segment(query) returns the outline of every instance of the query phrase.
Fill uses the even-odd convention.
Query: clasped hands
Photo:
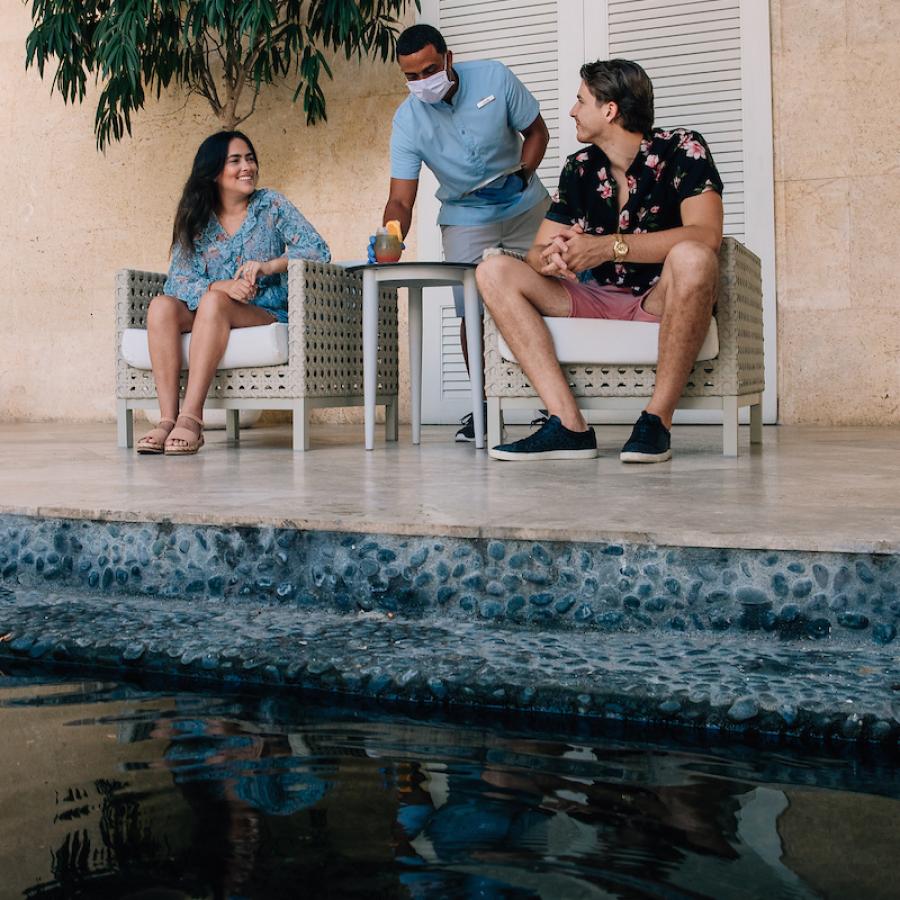
[[[577,280],[578,273],[596,267],[610,258],[610,253],[607,247],[608,237],[585,234],[581,225],[575,224],[554,236],[552,240],[540,251],[540,273],[546,276],[562,277],[571,280]]]
[[[232,299],[238,302],[249,304],[256,296],[258,292],[257,278],[271,274],[271,262],[262,262],[255,260],[248,260],[241,265],[235,274],[234,278],[223,283],[225,293]]]

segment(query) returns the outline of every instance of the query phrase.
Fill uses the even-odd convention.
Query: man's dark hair
[[[402,32],[397,41],[396,56],[407,56],[418,52],[429,45],[434,46],[438,53],[443,54],[447,53],[447,45],[441,33],[431,25],[423,24],[418,24],[408,28]]]
[[[618,105],[620,125],[626,130],[647,135],[651,134],[654,118],[654,98],[652,82],[643,68],[636,63],[621,58],[583,64],[579,74],[596,100],[601,103],[614,102]]]

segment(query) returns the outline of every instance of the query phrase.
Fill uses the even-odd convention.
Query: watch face
[[[615,256],[615,260],[619,261],[627,255],[629,249],[627,244],[621,240],[616,240],[613,245],[613,251]]]

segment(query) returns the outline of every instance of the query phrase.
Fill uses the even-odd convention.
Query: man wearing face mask
[[[535,98],[506,66],[490,59],[453,64],[453,56],[439,30],[421,23],[404,31],[397,41],[397,60],[407,80],[410,96],[395,112],[392,129],[390,193],[382,221],[399,220],[404,237],[409,229],[422,162],[434,173],[440,186],[436,195],[441,202],[439,215],[445,259],[454,262],[480,262],[484,248],[500,246],[527,252],[550,204],[547,192],[534,173],[543,158],[550,137]],[[473,418],[468,414],[456,435],[456,441],[475,441]],[[462,318],[464,310],[462,288],[454,288],[456,312]],[[461,345],[469,367],[464,320],[461,324]],[[370,239],[369,260],[374,262],[374,237]]]

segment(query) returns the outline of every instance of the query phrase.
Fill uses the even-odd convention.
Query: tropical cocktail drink
[[[402,251],[402,242],[399,222],[392,220],[383,227],[379,227],[376,231],[374,250],[376,261],[380,263],[391,263],[399,261]]]

